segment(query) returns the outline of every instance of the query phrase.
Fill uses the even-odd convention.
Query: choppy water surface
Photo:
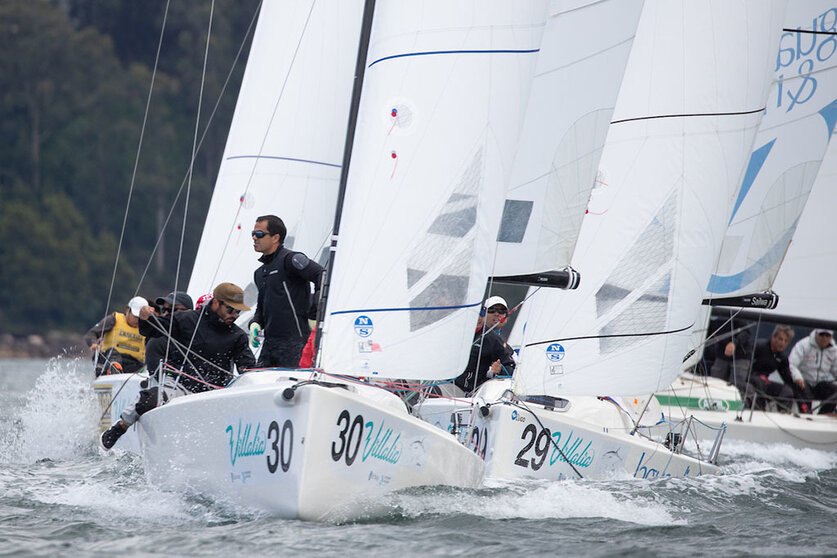
[[[125,555],[356,555],[391,556],[501,554],[623,556],[760,555],[837,555],[837,453],[725,441],[724,476],[646,481],[492,482],[480,490],[420,489],[386,496],[377,515],[347,525],[317,524],[255,515],[192,496],[158,490],[145,481],[140,457],[118,452],[102,453],[94,441],[99,412],[90,387],[91,373],[88,361],[60,360],[48,361],[0,360],[0,555],[80,556]]]

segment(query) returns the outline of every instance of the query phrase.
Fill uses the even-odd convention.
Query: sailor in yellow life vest
[[[125,372],[132,373],[140,370],[145,365],[145,339],[139,332],[138,328],[139,312],[142,307],[148,305],[147,299],[138,296],[131,299],[127,305],[124,313],[115,312],[107,316],[89,330],[84,337],[85,342],[95,355],[98,350],[98,359],[96,363],[96,375]]]

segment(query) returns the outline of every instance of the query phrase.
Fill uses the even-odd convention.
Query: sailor
[[[464,372],[454,380],[454,384],[465,393],[470,393],[476,390],[486,380],[500,375],[511,376],[516,366],[513,356],[513,350],[505,343],[498,330],[505,321],[508,311],[508,305],[502,297],[492,296],[486,300],[480,312],[468,363]]]
[[[258,289],[258,302],[250,328],[250,342],[255,349],[261,344],[260,333],[264,332],[264,340],[258,364],[261,368],[272,367],[297,368],[302,351],[311,331],[309,320],[316,319],[316,301],[320,286],[319,281],[323,268],[304,254],[287,249],[284,244],[287,231],[283,221],[275,215],[265,215],[257,218],[252,234],[255,251],[263,254],[258,260],[263,264],[254,272],[254,282]],[[314,284],[314,297],[311,293],[311,284]]]
[[[163,297],[159,297],[154,301],[158,311],[158,315],[166,316],[173,312],[177,312],[194,309],[191,297],[186,293],[182,291],[174,291]],[[165,362],[167,353],[171,348],[165,336],[156,336],[148,339],[146,343],[146,359],[147,369],[153,374],[161,362]]]
[[[115,312],[107,316],[87,331],[83,340],[94,354],[98,351],[98,358],[96,364],[96,376],[104,374],[124,372],[131,373],[139,371],[145,365],[145,340],[138,330],[138,318],[140,309],[148,304],[145,298],[137,296],[131,299],[125,309],[124,313]]]
[[[718,334],[728,336],[728,341],[719,343],[714,346],[715,352],[714,361],[709,369],[709,375],[734,384],[742,393],[746,391],[747,378],[750,365],[750,357],[752,353],[752,347],[751,334],[746,324],[740,320],[729,320],[719,329],[714,329]]]
[[[834,412],[837,395],[837,345],[833,342],[833,330],[823,329],[814,329],[806,338],[800,339],[793,348],[790,354],[789,363],[794,382],[802,392],[804,399],[801,404],[811,405],[811,400],[815,398],[823,401],[818,413],[823,414]]]
[[[245,304],[243,290],[232,283],[221,283],[213,290],[213,299],[200,310],[187,310],[163,316],[156,315],[152,306],[144,306],[140,311],[139,331],[151,338],[166,336],[171,330],[171,345],[167,361],[164,365],[163,392],[159,397],[165,402],[174,397],[226,386],[233,379],[233,365],[240,371],[255,367],[255,360],[249,348],[247,334],[234,323],[242,310],[250,310]],[[156,407],[158,399],[158,386],[157,376],[153,375],[148,378],[149,387],[141,391],[136,401],[125,409],[119,421],[103,433],[100,440],[104,449],[109,450],[127,429],[139,419],[141,415]]]
[[[753,358],[749,379],[750,386],[749,390],[753,397],[753,406],[758,409],[764,409],[765,403],[764,398],[758,395],[764,394],[776,400],[781,407],[789,407],[792,403],[794,392],[791,387],[793,384],[787,356],[783,352],[791,341],[794,335],[793,329],[787,325],[777,324],[769,340],[756,345]],[[778,372],[784,383],[774,382],[768,378],[774,371]]]
[[[193,304],[192,299],[186,292],[180,291],[174,291],[163,297],[158,297],[154,302],[162,316],[171,312],[177,312],[185,310],[193,310]]]

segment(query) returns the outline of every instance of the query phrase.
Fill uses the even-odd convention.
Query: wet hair
[[[256,222],[266,222],[268,232],[272,235],[280,234],[280,243],[284,242],[287,232],[285,224],[278,216],[272,215],[264,215],[256,218]]]
[[[779,333],[784,333],[788,338],[788,343],[792,340],[795,334],[794,330],[790,326],[782,324],[777,324],[774,329],[772,335],[773,337]]]

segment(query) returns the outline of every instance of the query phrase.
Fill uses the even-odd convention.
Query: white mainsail
[[[225,150],[188,289],[193,298],[210,291],[218,282],[229,281],[245,288],[245,301],[252,307],[258,294],[252,282],[253,272],[259,265],[250,234],[257,216],[269,214],[280,215],[287,227],[286,247],[304,252],[314,259],[321,259],[321,250],[327,246],[334,215],[360,29],[362,3],[356,0],[327,3],[308,0],[291,2],[263,2]]]
[[[837,49],[833,33],[837,28],[837,10],[831,0],[789,2],[783,28],[800,30],[782,32],[776,57],[774,83],[769,94],[765,112],[743,180],[731,204],[731,214],[717,267],[707,286],[707,298],[745,295],[770,289],[795,230],[827,148],[837,116]]]
[[[497,0],[489,2],[380,3],[376,9],[345,200],[324,326],[321,365],[327,372],[369,377],[436,379],[456,377],[465,365],[485,284],[491,268],[500,216],[546,17],[546,2],[512,3]]]
[[[533,273],[559,269],[569,265],[590,195],[594,185],[600,157],[642,8],[642,0],[578,0],[556,3],[550,13],[541,46],[504,210],[493,275],[504,276]]]
[[[677,374],[688,345],[688,329],[694,324],[729,216],[721,210],[741,180],[765,103],[784,10],[784,2],[646,2],[600,165],[603,181],[609,185],[590,200],[597,210],[586,215],[572,264],[584,274],[580,290],[566,293],[543,289],[531,299],[524,338],[526,349],[515,375],[515,392],[523,394],[600,394],[623,395],[652,392],[668,385]]]

